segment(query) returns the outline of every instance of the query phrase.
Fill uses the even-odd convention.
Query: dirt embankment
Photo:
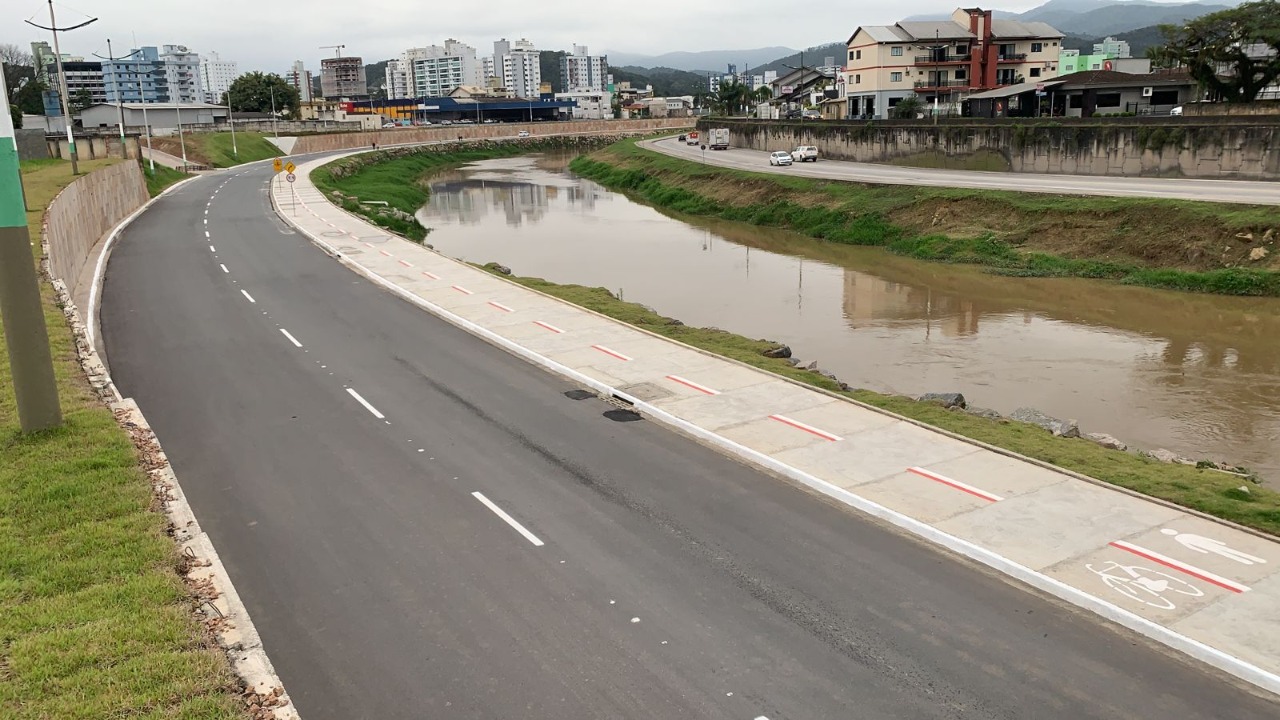
[[[609,149],[592,156],[615,167],[638,170],[668,186],[677,187],[730,206],[747,207],[784,201],[805,207],[820,207],[856,215],[875,214],[911,235],[940,235],[956,238],[992,237],[1022,252],[1042,252],[1066,258],[1126,263],[1142,267],[1198,271],[1232,268],[1280,270],[1280,209],[1178,201],[1045,195],[1026,193],[872,185],[791,178],[776,179],[685,164],[659,156]]]

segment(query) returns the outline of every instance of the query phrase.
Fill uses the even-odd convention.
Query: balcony
[[[915,65],[966,64],[970,62],[972,56],[968,54],[961,55],[934,53],[927,55],[918,55],[913,58]]]
[[[1027,53],[1008,53],[1010,54],[1000,53],[997,58],[997,62],[1022,62],[1027,60]]]
[[[918,92],[931,91],[950,92],[956,89],[966,89],[971,86],[968,80],[929,80],[925,81],[916,81],[913,88]]]

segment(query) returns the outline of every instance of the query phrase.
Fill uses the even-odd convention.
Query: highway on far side
[[[778,167],[769,165],[769,152],[738,148],[720,151],[706,150],[670,138],[641,142],[644,146],[671,156],[733,169],[796,175],[813,178],[867,183],[1117,197],[1203,201],[1241,204],[1280,205],[1280,182],[1159,178],[948,170],[822,159]],[[772,149],[791,151],[792,147],[778,147]]]
[[[120,392],[136,400],[154,427],[201,525],[212,538],[294,702],[306,720],[365,718],[713,718],[720,719],[1085,718],[1274,719],[1278,706],[1239,684],[1079,611],[1050,600],[613,407],[371,285],[283,226],[266,203],[269,166],[202,176],[159,200],[124,232],[106,268],[101,324],[107,357]]]

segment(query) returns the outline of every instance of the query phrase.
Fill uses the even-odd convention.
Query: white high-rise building
[[[239,75],[236,61],[222,61],[217,52],[210,52],[207,56],[200,57],[200,72],[204,95],[204,101],[208,103],[221,103],[223,95],[228,92],[231,85]]]
[[[185,45],[163,45],[158,59],[162,63],[169,94],[168,101],[176,103],[199,103],[205,100],[201,75],[201,59],[198,54],[190,51]]]
[[[386,71],[387,97],[391,99],[403,99],[419,97],[439,97],[447,95],[458,86],[483,86],[483,71],[475,49],[454,39],[448,39],[443,46],[431,46],[407,49],[398,60],[389,60]]]
[[[298,60],[293,63],[291,70],[288,71],[285,76],[286,81],[298,91],[301,103],[309,103],[313,101],[312,80],[312,73],[306,70],[303,61]]]
[[[563,86],[562,92],[585,92],[590,91],[601,92],[607,89],[609,83],[607,56],[590,56],[586,46],[573,45],[573,54],[564,56],[561,60],[561,75]]]
[[[494,42],[494,54],[492,59],[493,75],[502,78],[502,83],[513,96],[523,98],[538,98],[540,93],[541,75],[539,54],[532,42],[523,38],[513,43],[504,39]]]

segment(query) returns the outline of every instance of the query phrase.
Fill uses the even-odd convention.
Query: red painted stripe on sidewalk
[[[474,294],[473,292],[465,288],[458,285],[451,285],[452,289],[465,294],[470,295]]]
[[[392,255],[388,252],[384,250],[379,250],[379,253],[383,255],[384,256],[391,257]]]
[[[1108,544],[1113,547],[1122,550],[1212,584],[1232,592],[1239,593],[1248,592],[1251,588],[1231,580],[1191,565],[1182,562],[1148,549],[1123,541],[1115,541]]]
[[[427,271],[422,271],[422,275],[434,280],[440,280],[439,276]]]
[[[630,361],[632,358],[601,345],[591,345],[592,348],[623,361]]]
[[[504,305],[500,303],[493,301],[488,301],[488,304],[492,306],[505,312],[514,312],[511,308]]]
[[[373,244],[366,242],[361,243],[363,244],[370,249],[374,249],[374,245],[371,245]],[[354,237],[356,237],[354,233],[349,233]]]
[[[412,267],[414,266],[410,263],[402,259],[398,259],[398,263],[406,267]]]
[[[831,441],[839,441],[843,439],[839,436],[835,435],[806,424],[781,415],[769,415],[770,418],[788,425]]]
[[[666,378],[672,381],[703,393],[710,395],[716,395],[720,393],[717,391],[681,377],[673,375],[667,375]]]
[[[544,328],[552,332],[559,334],[563,334],[565,331],[557,327],[541,321],[534,321],[534,324]]]
[[[992,502],[997,502],[1004,499],[1002,496],[996,495],[967,484],[918,467],[910,467],[907,471],[961,491]]]

